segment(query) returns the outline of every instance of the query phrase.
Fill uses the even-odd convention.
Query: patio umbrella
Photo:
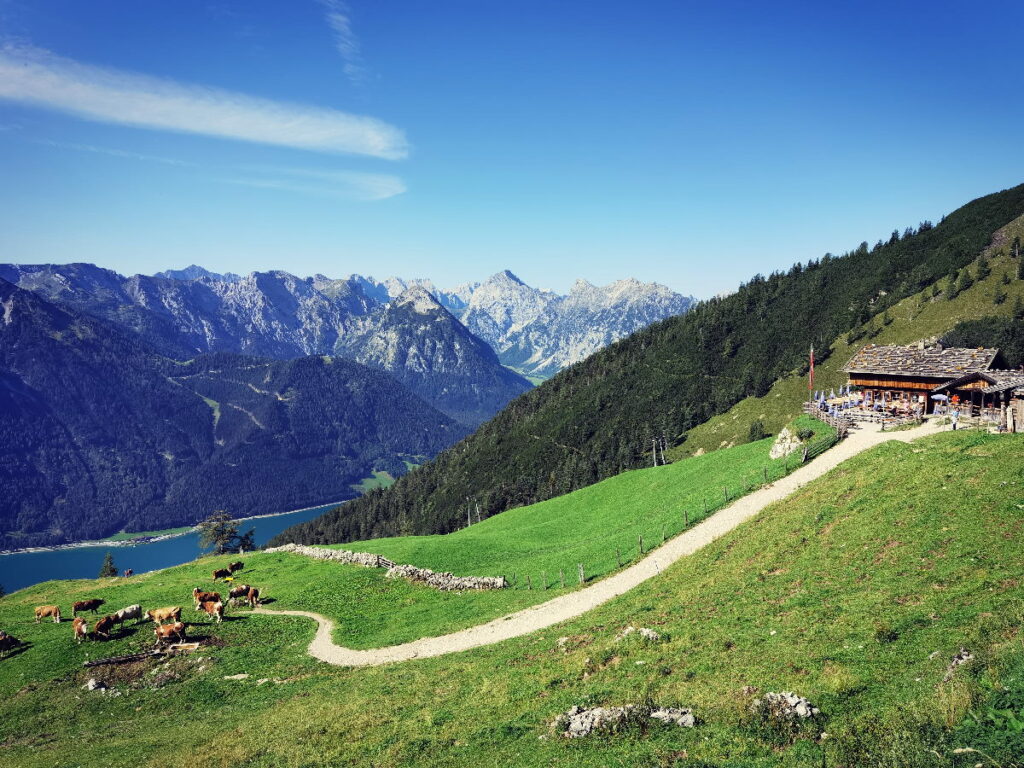
[[[949,401],[949,396],[942,394],[931,395],[931,400],[944,401]]]

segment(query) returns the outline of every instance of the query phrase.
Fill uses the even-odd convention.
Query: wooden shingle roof
[[[879,374],[894,376],[913,376],[931,378],[957,378],[969,373],[988,370],[998,354],[998,349],[981,348],[931,347],[887,345],[867,345],[854,356],[843,370],[848,373]]]

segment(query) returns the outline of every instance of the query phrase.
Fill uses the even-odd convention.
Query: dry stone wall
[[[508,584],[504,577],[487,577],[457,576],[447,572],[436,572],[410,565],[396,563],[377,554],[330,549],[289,543],[285,545],[264,550],[269,553],[282,552],[301,555],[321,560],[330,560],[372,568],[386,568],[388,578],[404,578],[411,581],[424,584],[443,591],[481,590],[506,588]]]

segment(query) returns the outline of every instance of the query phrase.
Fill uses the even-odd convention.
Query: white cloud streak
[[[119,149],[79,143],[54,141],[43,139],[34,139],[32,143],[63,149],[67,149],[91,153],[100,154],[121,158],[147,161],[182,167],[197,167],[197,163],[161,156],[138,153]]]
[[[254,174],[250,177],[223,179],[227,183],[270,189],[277,189],[366,201],[383,200],[403,193],[408,189],[402,179],[394,175],[349,171],[330,171],[270,166],[254,166],[243,169]]]
[[[177,82],[129,72],[79,63],[37,48],[8,44],[0,47],[0,98],[72,114],[92,121],[195,134],[329,153],[368,155],[392,160],[407,157],[408,146],[402,130],[374,118],[350,114],[337,110],[258,98],[217,88]]]
[[[366,82],[368,74],[363,62],[360,44],[352,29],[350,11],[348,5],[342,0],[317,0],[324,9],[326,22],[334,34],[335,46],[344,61],[343,70],[348,79],[355,85],[361,85]]]

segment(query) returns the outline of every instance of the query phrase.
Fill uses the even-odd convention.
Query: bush
[[[764,425],[761,420],[755,420],[750,426],[748,433],[748,442],[755,442],[764,439],[768,436]]]
[[[799,440],[806,442],[813,438],[815,434],[814,430],[807,428],[800,428],[796,433]]]

